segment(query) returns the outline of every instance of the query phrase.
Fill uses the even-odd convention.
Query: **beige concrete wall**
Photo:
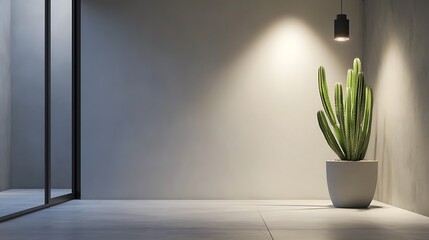
[[[317,69],[321,64],[326,67],[330,85],[337,81],[345,81],[346,73],[354,58],[362,55],[362,1],[348,0],[343,7],[351,22],[351,41],[343,43],[333,42],[333,20],[340,10],[338,0],[155,0],[151,1],[131,0],[84,0],[82,4],[82,189],[84,198],[209,199],[328,199],[325,174],[325,160],[336,158],[325,142],[317,124],[316,113],[321,107],[317,87]]]
[[[429,35],[428,31],[429,21],[429,1],[405,0],[390,1],[386,0],[371,1],[367,0],[364,4],[365,21],[364,60],[367,79],[374,85],[375,91],[376,115],[378,116],[374,123],[376,131],[375,138],[376,145],[374,155],[380,162],[379,181],[375,199],[429,216],[429,128],[427,124],[429,120],[429,64]]]

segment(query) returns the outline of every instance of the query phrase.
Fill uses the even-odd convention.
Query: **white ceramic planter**
[[[379,163],[375,160],[347,161],[335,160],[328,160],[326,163],[327,180],[330,197],[334,206],[340,208],[367,208],[370,204],[373,198],[376,187],[377,180],[378,164]]]

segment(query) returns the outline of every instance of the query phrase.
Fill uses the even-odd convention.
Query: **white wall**
[[[328,198],[325,175],[325,160],[336,158],[325,142],[317,124],[316,113],[321,107],[317,87],[317,69],[320,64],[326,66],[330,87],[337,81],[345,81],[346,72],[354,57],[362,56],[362,2],[358,0],[345,1],[344,9],[351,21],[351,41],[343,43],[333,42],[333,21],[339,10],[339,0],[272,0],[268,1],[252,0],[148,0],[144,1],[87,0],[82,3],[82,198],[204,199],[297,199]]]
[[[379,180],[376,198],[384,202],[429,216],[429,173],[428,149],[429,135],[429,128],[427,124],[429,120],[429,96],[427,92],[429,88],[429,35],[427,30],[429,21],[429,2],[420,0],[400,0],[394,1],[381,0],[377,1],[365,1],[364,7],[365,15],[365,70],[375,89],[374,93],[378,119],[373,123],[376,127],[376,140],[375,157],[380,161]]]
[[[11,42],[10,35],[11,9],[11,0],[0,0],[0,191],[4,190],[9,188],[10,180],[10,123],[11,125],[10,117],[11,113],[10,106],[11,97],[10,96],[10,46]]]

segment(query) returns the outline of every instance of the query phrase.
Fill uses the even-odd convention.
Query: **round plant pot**
[[[338,208],[367,208],[370,204],[373,198],[377,183],[378,161],[374,160],[348,161],[336,160],[328,160],[326,163],[326,168],[328,188],[331,200],[334,206]]]

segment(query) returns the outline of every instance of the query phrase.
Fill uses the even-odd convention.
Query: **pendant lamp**
[[[337,15],[337,17],[334,21],[334,39],[337,41],[348,41],[349,39],[349,20],[347,19],[347,15],[342,13],[342,0],[341,1],[341,13]]]

